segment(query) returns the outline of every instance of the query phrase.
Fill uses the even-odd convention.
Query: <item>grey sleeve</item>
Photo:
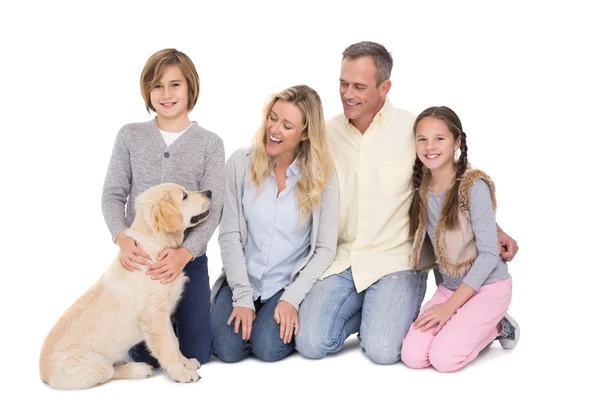
[[[337,176],[334,171],[322,195],[320,217],[315,247],[314,252],[311,258],[292,283],[287,286],[280,299],[286,301],[292,305],[298,310],[300,304],[312,288],[316,281],[326,270],[332,263],[336,253],[339,218],[339,192]]]
[[[477,291],[496,267],[499,261],[499,257],[497,227],[495,217],[495,213],[492,206],[491,194],[488,185],[482,179],[477,179],[472,186],[471,191],[470,209],[472,224],[472,228],[475,236],[478,255],[476,260],[463,280],[463,282],[472,288]]]
[[[210,190],[212,195],[211,200],[211,207],[208,219],[203,223],[191,229],[182,245],[184,247],[189,250],[194,258],[200,256],[200,252],[205,249],[209,241],[220,222],[222,214],[224,193],[225,165],[224,147],[223,142],[219,137],[208,146],[207,152],[209,152],[205,160],[205,166],[203,176],[200,183],[200,190]]]
[[[113,242],[118,232],[127,228],[125,208],[131,188],[131,180],[132,174],[129,147],[123,127],[117,135],[113,148],[103,187],[101,205],[103,216],[111,234]]]
[[[223,215],[219,230],[218,238],[223,266],[227,281],[232,291],[232,301],[234,307],[239,306],[245,307],[255,310],[253,298],[253,289],[249,281],[245,257],[243,249],[241,230],[240,224],[243,218],[240,214],[242,197],[242,188],[244,183],[240,176],[244,176],[246,152],[239,150],[230,157],[227,163],[225,181],[225,193],[223,207]]]

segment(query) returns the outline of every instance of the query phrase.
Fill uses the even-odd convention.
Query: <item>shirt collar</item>
[[[299,176],[300,174],[300,169],[298,155],[296,158],[288,168],[286,171],[286,177],[290,177],[291,173],[292,174],[295,176]]]
[[[377,123],[380,129],[384,129],[386,125],[390,118],[391,111],[393,107],[390,100],[387,96],[382,107],[379,111],[375,116],[369,127],[373,126],[373,124]],[[345,116],[347,130],[356,129],[350,122],[350,120]]]

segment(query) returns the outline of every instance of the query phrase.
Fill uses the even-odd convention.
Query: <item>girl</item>
[[[140,88],[148,111],[156,112],[156,117],[146,122],[129,124],[122,127],[117,136],[105,179],[102,200],[102,211],[113,239],[120,249],[119,257],[123,267],[135,273],[139,273],[140,265],[148,265],[147,273],[151,279],[156,279],[165,284],[170,283],[184,270],[189,279],[173,319],[182,354],[188,358],[195,358],[201,363],[207,362],[211,354],[210,305],[210,292],[206,251],[208,241],[219,223],[222,207],[225,157],[223,142],[217,135],[200,127],[196,122],[190,122],[188,116],[197,102],[199,91],[199,79],[194,64],[188,56],[175,49],[165,49],[151,55],[141,73]],[[159,254],[158,260],[149,260],[148,255],[139,249],[133,239],[125,236],[123,232],[134,220],[135,211],[134,206],[135,198],[147,188],[165,182],[177,183],[192,191],[209,190],[212,195],[212,203],[208,219],[203,223],[187,231],[182,248],[168,248]],[[132,348],[129,353],[133,360],[158,367],[158,362],[148,352],[144,344],[140,343]]]
[[[411,268],[420,269],[436,266],[439,285],[431,300],[425,305],[403,342],[401,357],[403,362],[411,368],[423,368],[430,365],[442,372],[456,371],[470,362],[498,336],[503,347],[513,348],[518,340],[518,325],[506,312],[511,301],[512,279],[508,272],[506,263],[500,258],[495,218],[496,202],[494,182],[483,172],[469,168],[466,137],[458,116],[448,107],[431,107],[421,113],[414,123],[417,156],[413,176],[415,194],[410,210],[410,233],[415,236]],[[454,154],[460,147],[461,153],[456,164]]]
[[[308,86],[301,85],[291,87],[273,96],[264,108],[262,125],[255,135],[251,149],[236,150],[227,163],[226,190],[219,240],[224,270],[213,287],[214,310],[212,315],[213,353],[224,362],[237,362],[252,354],[263,361],[279,361],[295,351],[293,336],[299,332],[297,309],[299,305],[317,280],[333,260],[337,242],[338,212],[338,187],[325,136],[325,126],[320,96]]]

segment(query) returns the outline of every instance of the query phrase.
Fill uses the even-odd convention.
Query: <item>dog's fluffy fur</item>
[[[146,378],[152,375],[152,367],[145,363],[132,362],[120,364],[126,357],[128,349],[142,340],[172,380],[180,382],[198,381],[197,369],[201,366],[196,359],[188,359],[181,354],[177,338],[174,333],[170,318],[179,300],[187,278],[183,272],[172,283],[164,284],[150,278],[146,273],[146,265],[139,271],[129,271],[123,267],[117,257],[108,269],[92,287],[87,290],[62,316],[46,337],[42,347],[39,364],[41,380],[54,388],[65,389],[78,389],[92,387],[112,379]],[[124,232],[136,241],[139,247],[155,260],[160,251],[168,247],[178,247],[182,243],[185,229],[197,225],[206,219],[210,205],[210,192],[188,192],[179,185],[168,183],[155,186],[147,190],[136,199],[136,217],[131,227]]]

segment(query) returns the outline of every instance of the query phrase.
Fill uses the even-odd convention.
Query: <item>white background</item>
[[[107,398],[111,396],[143,398],[309,398],[515,398],[515,394],[541,396],[553,393],[578,398],[595,398],[598,355],[597,344],[598,202],[593,193],[598,183],[599,111],[598,13],[590,2],[456,2],[306,1],[180,2],[24,2],[2,6],[0,81],[1,145],[1,238],[2,248],[0,388],[1,398]],[[171,383],[163,373],[143,381],[116,381],[82,392],[60,392],[40,383],[37,360],[44,336],[62,314],[100,275],[117,254],[100,209],[101,190],[115,136],[122,124],[149,119],[139,92],[139,76],[146,59],[159,48],[174,47],[191,56],[201,77],[201,97],[190,118],[223,138],[227,155],[248,144],[260,121],[261,108],[269,94],[300,82],[314,87],[322,97],[327,119],[342,111],[337,91],[341,54],[347,45],[364,40],[381,41],[395,57],[390,98],[394,105],[417,113],[431,105],[448,105],[460,115],[468,136],[469,158],[474,165],[488,172],[498,184],[498,224],[518,241],[521,250],[509,267],[515,283],[511,312],[523,327],[519,347],[505,352],[497,342],[466,369],[449,375],[429,370],[410,370],[402,364],[378,367],[362,354],[355,334],[340,353],[315,362],[296,355],[273,365],[250,359],[234,365],[213,361],[199,369],[203,380],[190,385]],[[211,284],[222,267],[215,234],[208,247]],[[432,295],[434,283],[431,275],[426,300]]]

